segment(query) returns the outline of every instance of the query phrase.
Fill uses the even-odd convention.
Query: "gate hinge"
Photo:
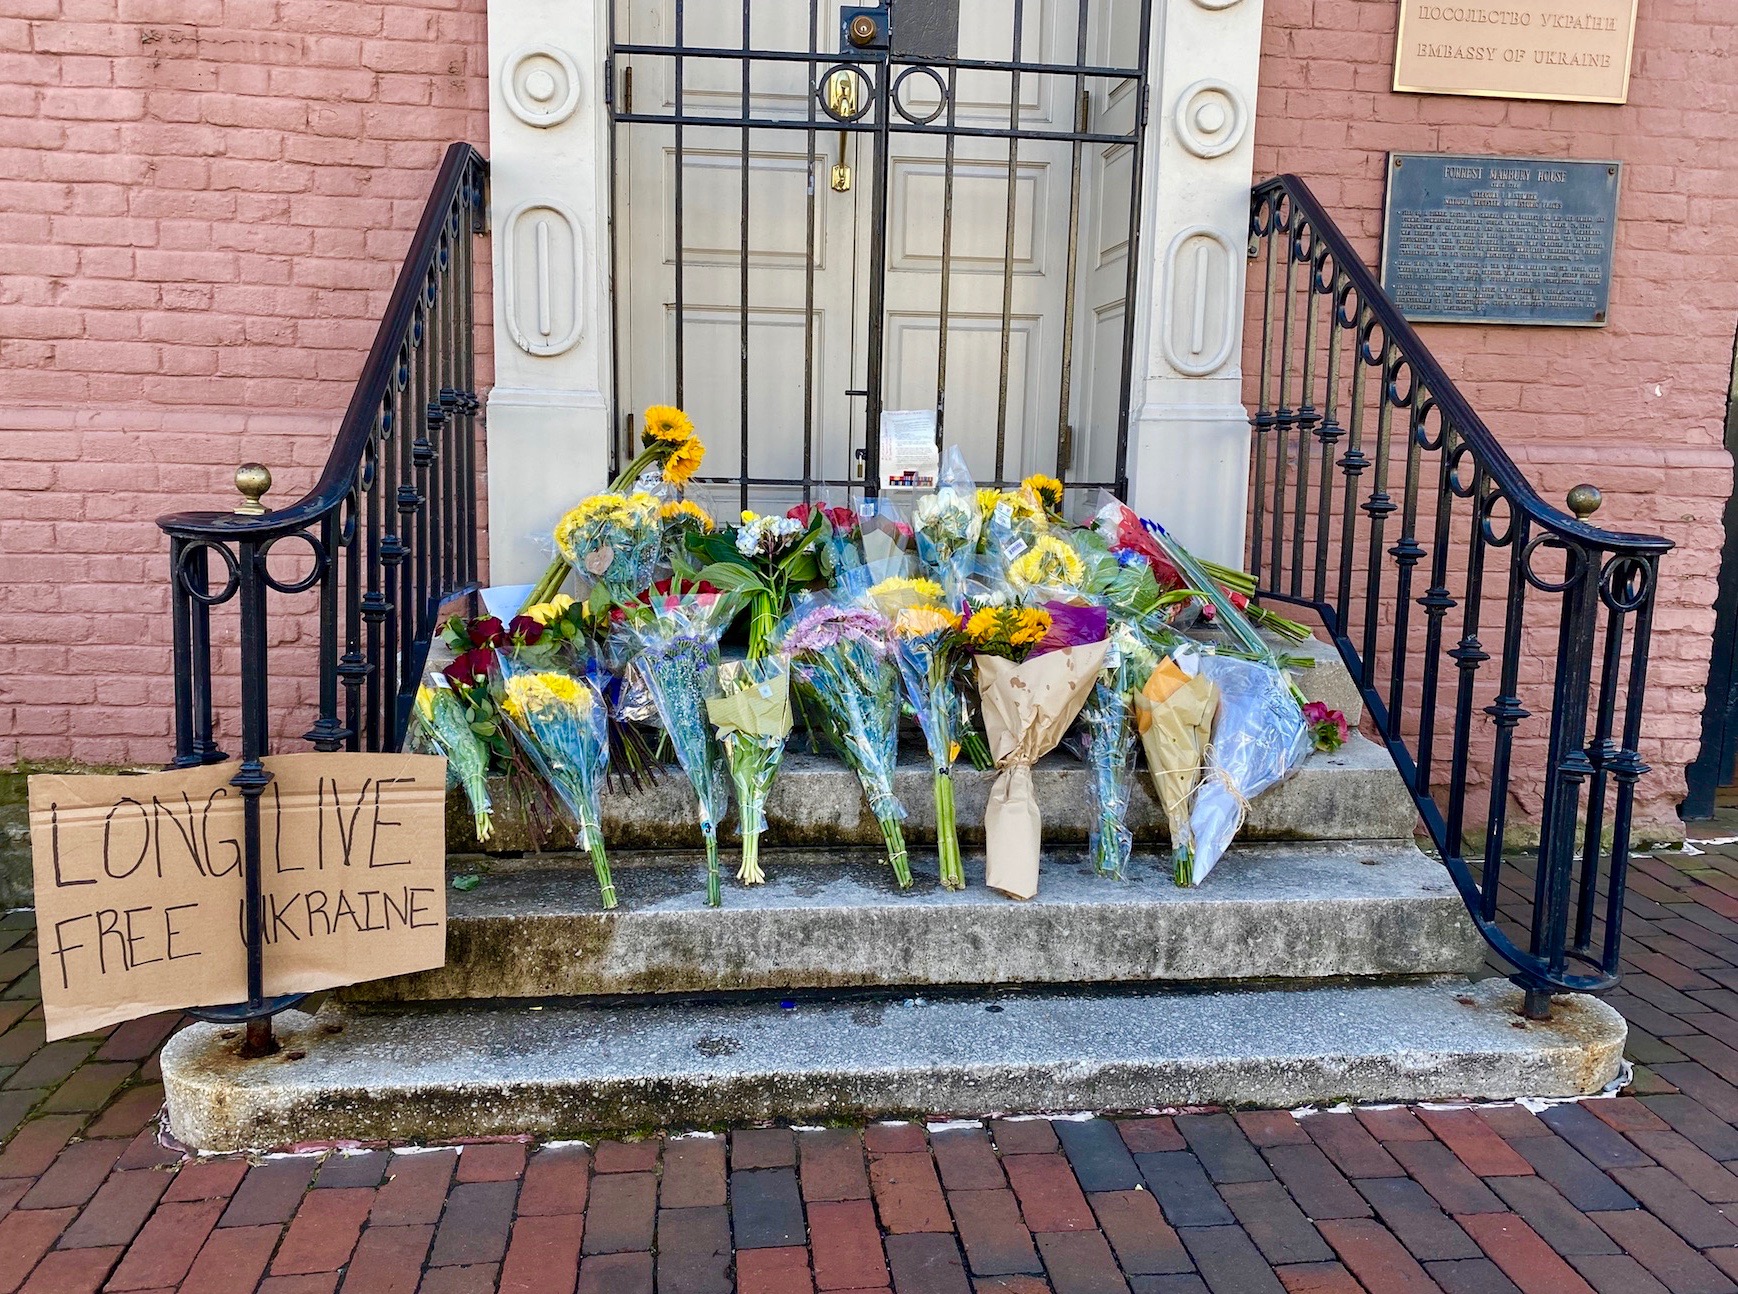
[[[606,56],[602,65],[603,69],[602,82],[604,93],[604,100],[606,107],[613,107],[614,103],[614,59]]]

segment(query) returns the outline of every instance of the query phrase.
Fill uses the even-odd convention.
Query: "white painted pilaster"
[[[1130,436],[1131,502],[1145,515],[1156,517],[1197,553],[1236,566],[1242,562],[1250,432],[1241,396],[1241,355],[1248,218],[1263,0],[1159,0],[1154,4],[1146,149]]]
[[[490,578],[495,585],[532,581],[548,562],[550,528],[563,511],[606,483],[613,412],[610,406],[608,115],[604,101],[603,67],[607,51],[607,0],[489,0],[491,223],[494,260],[495,384],[487,404]]]

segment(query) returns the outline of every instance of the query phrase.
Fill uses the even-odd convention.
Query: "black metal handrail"
[[[1648,770],[1638,751],[1659,558],[1672,547],[1664,538],[1607,531],[1587,523],[1601,498],[1591,485],[1570,491],[1571,515],[1544,502],[1480,419],[1303,181],[1285,174],[1252,189],[1249,254],[1260,276],[1261,348],[1253,443],[1250,563],[1263,597],[1314,609],[1332,637],[1478,930],[1510,967],[1532,1017],[1547,1016],[1552,992],[1604,990],[1617,981],[1635,783]],[[1516,755],[1543,755],[1537,866],[1525,948],[1497,921]],[[1507,551],[1507,586],[1494,595],[1484,588],[1487,557]],[[1491,721],[1489,762],[1473,758],[1475,710]],[[1428,586],[1415,597],[1416,568],[1427,562]],[[1449,646],[1449,616],[1458,606],[1461,633]],[[1457,672],[1452,698],[1442,697],[1443,674]],[[1446,719],[1451,735],[1439,764],[1438,737]],[[1485,643],[1496,646],[1496,678],[1479,672],[1493,658]],[[1397,456],[1403,457],[1404,481],[1391,493]],[[1484,812],[1470,805],[1487,779]],[[1400,532],[1385,549],[1396,512]]]
[[[476,392],[473,344],[473,237],[487,231],[487,161],[467,143],[448,147],[324,471],[311,491],[285,508],[268,511],[257,501],[270,485],[270,473],[256,464],[244,465],[236,481],[249,501],[235,512],[184,512],[158,518],[170,540],[176,767],[195,766],[228,759],[216,742],[210,609],[235,600],[239,607],[240,767],[232,781],[243,797],[248,1003],[196,1011],[207,1019],[248,1022],[248,1051],[271,1051],[270,1016],[300,998],[264,996],[259,798],[272,778],[261,762],[269,752],[268,594],[318,593],[318,718],[304,737],[317,751],[395,750],[402,740],[442,603],[477,587]],[[268,567],[273,548],[288,539],[306,546],[310,569],[298,578],[282,578]],[[222,584],[212,588],[212,560],[221,566]]]

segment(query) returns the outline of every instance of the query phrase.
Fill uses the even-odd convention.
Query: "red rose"
[[[497,647],[506,645],[506,634],[499,617],[488,616],[470,622],[469,630],[473,647]]]
[[[450,682],[459,687],[473,687],[486,682],[494,663],[494,656],[491,650],[484,648],[475,648],[460,655],[442,671]]]
[[[545,631],[545,626],[528,615],[518,615],[513,618],[508,627],[508,633],[515,640],[524,646],[534,646],[539,642]]]

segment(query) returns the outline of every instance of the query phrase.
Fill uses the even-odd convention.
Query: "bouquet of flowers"
[[[617,501],[594,509],[603,513],[620,505],[620,500],[644,498],[650,501],[653,527],[659,526],[658,499],[645,485],[656,485],[677,493],[685,488],[703,462],[705,451],[690,419],[681,410],[668,406],[651,406],[644,412],[641,451],[618,475],[601,497]],[[593,500],[588,499],[558,522],[555,537],[557,555],[529,593],[525,606],[547,602],[558,592],[575,565],[587,560],[587,569],[599,586],[604,585],[603,574],[614,566],[615,554],[607,532],[594,534],[582,529],[590,517],[574,515]],[[607,587],[616,596],[631,582],[626,564],[614,569],[615,580]],[[636,593],[646,586],[643,582],[627,590]],[[655,481],[643,481],[648,473],[655,473]],[[570,542],[562,542],[565,531]]]
[[[961,589],[973,563],[982,530],[983,517],[978,504],[978,494],[957,446],[949,448],[935,491],[922,497],[916,505],[913,527],[922,566],[956,593]]]
[[[899,607],[893,614],[892,640],[901,681],[925,737],[933,767],[940,882],[945,889],[965,889],[965,878],[957,834],[957,821],[951,767],[958,744],[956,733],[961,713],[956,677],[964,656],[960,616],[932,600]]]
[[[416,742],[447,758],[450,777],[463,788],[472,809],[475,831],[479,841],[487,841],[492,834],[492,804],[487,783],[490,756],[482,738],[474,732],[464,704],[444,677],[432,673],[419,687],[415,698],[413,735]]]
[[[842,589],[861,578],[866,565],[861,517],[851,508],[818,502],[794,505],[786,516],[809,527],[818,513],[827,524],[819,531],[815,549],[820,575],[833,589]]]
[[[1123,879],[1132,850],[1132,836],[1125,824],[1132,785],[1137,732],[1133,695],[1154,671],[1158,661],[1137,627],[1124,621],[1114,629],[1105,663],[1081,710],[1081,754],[1092,773],[1091,787],[1095,813],[1088,849],[1096,874]]]
[[[1181,862],[1177,872],[1179,883],[1198,884],[1213,868],[1242,824],[1250,800],[1291,773],[1314,746],[1314,734],[1305,719],[1291,683],[1275,664],[1212,654],[1202,658],[1201,668],[1221,693],[1205,775],[1195,795],[1190,822],[1194,851],[1186,881]]]
[[[1078,592],[1082,588],[1086,575],[1084,563],[1071,545],[1054,534],[1045,533],[1037,536],[1032,545],[1008,565],[1007,582],[1016,595],[1026,597],[1038,591]]]
[[[722,664],[717,671],[718,692],[706,700],[707,714],[723,747],[737,798],[741,861],[736,878],[744,884],[761,884],[765,878],[758,861],[758,840],[765,826],[765,803],[792,725],[789,664],[781,654],[770,655]]]
[[[578,843],[591,853],[604,909],[615,908],[617,899],[602,836],[600,796],[608,762],[609,740],[605,706],[595,690],[566,672],[526,665],[503,653],[504,694],[501,705],[514,732],[578,825]]]
[[[1081,641],[1038,654],[1037,649],[1053,628],[1053,614],[1047,608],[1008,606],[979,609],[967,621],[966,636],[975,655],[987,737],[999,770],[985,811],[987,885],[1019,899],[1036,895],[1042,824],[1031,777],[1031,765],[1060,741],[1097,679],[1110,645],[1102,637],[1096,642]]]
[[[830,523],[818,510],[805,522],[792,516],[763,516],[744,510],[741,524],[718,534],[689,536],[689,550],[709,563],[700,570],[697,578],[725,591],[750,600],[749,656],[756,660],[767,654],[773,633],[788,604],[792,588],[808,584],[817,577],[819,568],[814,545]]]
[[[903,889],[912,883],[900,819],[905,815],[893,789],[899,709],[897,671],[890,658],[888,620],[875,610],[818,604],[797,612],[783,634],[783,649],[790,657],[796,682],[821,718],[828,737],[857,775],[869,805],[881,829],[897,883]]]
[[[563,516],[554,528],[554,541],[566,567],[583,569],[591,579],[593,612],[599,614],[638,595],[650,584],[662,549],[664,526],[659,499],[651,493],[639,491],[629,494],[614,492],[590,496]],[[538,586],[532,593],[532,605],[555,595],[560,579],[551,587]]]
[[[1153,783],[1167,818],[1175,879],[1182,886],[1192,882],[1195,852],[1191,821],[1194,797],[1204,772],[1219,694],[1211,679],[1197,667],[1193,653],[1176,653],[1154,668],[1134,698],[1137,709],[1137,724]]]
[[[680,764],[696,791],[707,859],[707,905],[720,906],[722,899],[717,852],[717,826],[728,805],[728,783],[722,751],[707,716],[706,699],[716,691],[720,632],[734,610],[734,604],[719,595],[698,594],[657,599],[637,612],[630,632],[639,649],[635,662]]]
[[[982,519],[978,551],[994,563],[1005,565],[1020,557],[1051,529],[1049,516],[1033,489],[1024,485],[1013,489],[980,488],[977,492],[979,511]]]

